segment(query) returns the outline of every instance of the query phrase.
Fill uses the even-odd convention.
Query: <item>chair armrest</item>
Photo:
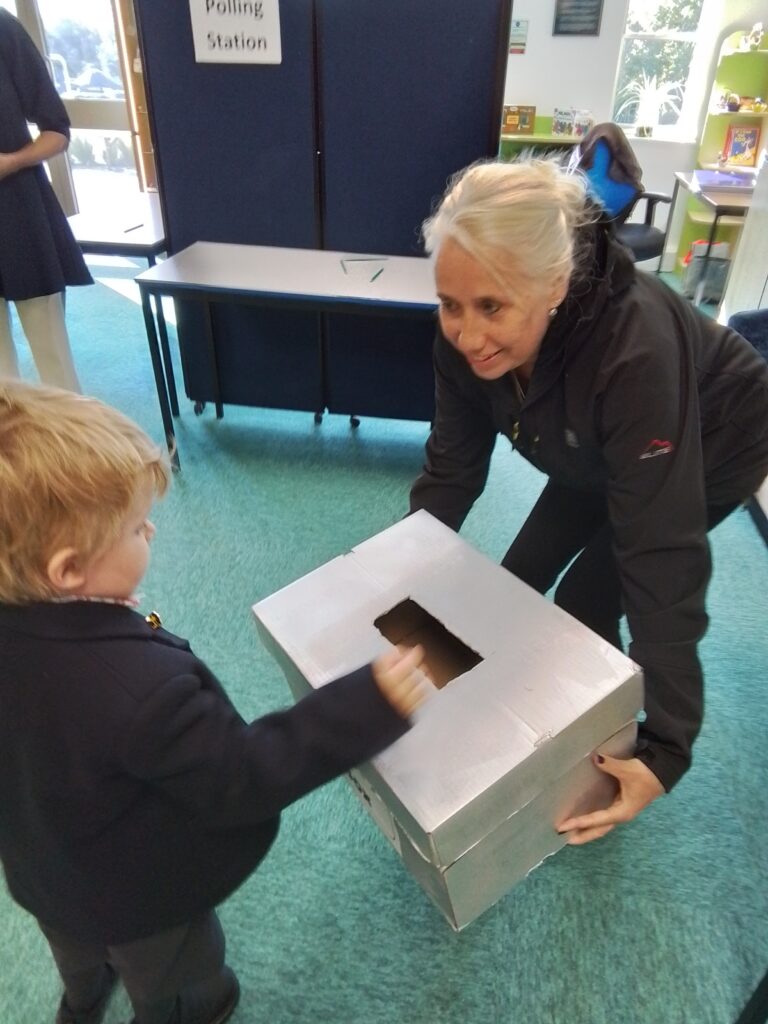
[[[656,206],[660,203],[671,204],[672,200],[671,196],[666,194],[655,192],[646,192],[640,194],[637,201],[646,200],[646,209],[644,222],[646,226],[652,226]]]

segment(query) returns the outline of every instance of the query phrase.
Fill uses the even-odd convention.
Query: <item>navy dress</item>
[[[24,300],[62,292],[66,286],[93,283],[79,248],[49,182],[43,165],[39,164],[0,179],[0,297],[11,301]],[[40,131],[55,131],[69,138],[69,118],[48,74],[45,63],[22,25],[7,11],[0,9],[0,152],[9,153],[21,149],[31,141],[28,122],[36,124]]]

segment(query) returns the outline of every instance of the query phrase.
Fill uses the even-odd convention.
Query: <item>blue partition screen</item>
[[[388,254],[418,254],[420,225],[453,173],[476,159],[497,155],[512,0],[280,0],[281,65],[195,63],[189,3],[136,0],[159,182],[171,253],[200,240]],[[218,308],[215,315],[221,395],[223,402],[429,419],[432,407],[431,326],[424,322],[332,315],[321,318],[287,311]],[[199,305],[178,303],[178,327],[186,393],[196,401],[213,398],[210,351]],[[295,346],[299,371],[286,378],[285,348]],[[406,392],[402,382],[410,372],[415,385]]]

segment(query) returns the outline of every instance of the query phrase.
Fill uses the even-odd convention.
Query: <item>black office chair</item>
[[[644,191],[642,183],[642,172],[624,133],[616,124],[608,122],[596,125],[587,133],[579,147],[576,166],[587,178],[592,196],[602,204],[609,218],[613,221],[616,238],[631,251],[635,262],[659,258],[657,273],[660,269],[666,233],[654,224],[655,210],[660,203],[671,204],[672,197],[662,193]],[[645,213],[643,222],[626,222],[641,201],[645,201]]]
[[[671,196],[662,193],[642,191],[637,197],[632,209],[641,201],[646,201],[644,221],[618,224],[615,229],[616,237],[631,251],[635,262],[658,258],[657,272],[661,271],[661,260],[663,255],[666,232],[653,224],[656,206],[660,203],[671,204]]]

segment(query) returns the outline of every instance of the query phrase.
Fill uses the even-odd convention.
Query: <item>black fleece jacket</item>
[[[702,723],[703,697],[697,644],[706,630],[705,595],[711,569],[706,530],[706,508],[745,500],[768,474],[768,366],[743,338],[699,313],[654,276],[636,271],[626,250],[615,241],[608,226],[600,223],[585,230],[588,273],[576,281],[543,340],[525,399],[521,401],[510,375],[487,383],[474,375],[466,361],[438,331],[435,345],[436,419],[427,444],[425,468],[411,490],[411,511],[423,508],[457,531],[485,485],[497,434],[507,435],[516,450],[558,484],[605,495],[632,643],[629,654],[645,669],[647,718],[640,731],[639,754],[669,790],[690,765],[692,744]]]

